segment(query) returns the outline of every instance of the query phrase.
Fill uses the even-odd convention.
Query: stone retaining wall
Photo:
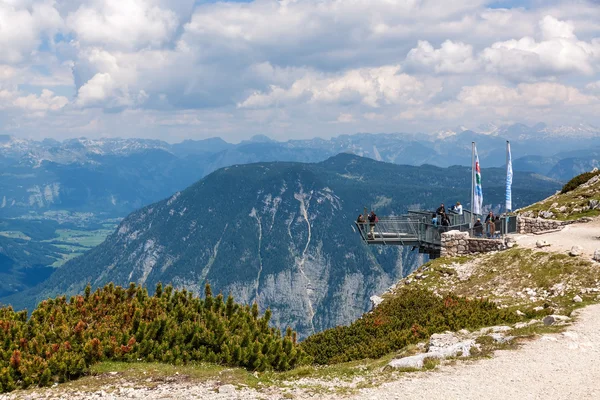
[[[535,233],[552,230],[561,229],[565,226],[575,221],[561,221],[551,220],[539,218],[531,218],[519,216],[518,219],[518,232],[521,234],[526,234]]]
[[[441,257],[452,257],[470,255],[502,250],[507,249],[502,239],[492,239],[474,238],[470,237],[468,232],[450,231],[441,234]]]

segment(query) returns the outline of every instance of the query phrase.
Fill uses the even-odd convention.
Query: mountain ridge
[[[225,294],[231,292],[238,301],[246,303],[257,301],[261,309],[271,306],[277,327],[293,326],[302,336],[332,326],[349,323],[369,307],[371,295],[381,292],[424,260],[422,255],[398,247],[370,248],[363,244],[353,228],[354,221],[363,208],[376,205],[381,215],[403,213],[410,207],[434,208],[442,201],[450,202],[463,198],[470,186],[470,171],[465,167],[447,169],[431,166],[418,167],[389,164],[348,154],[341,154],[320,163],[271,162],[232,166],[220,169],[180,192],[130,214],[104,242],[84,255],[68,262],[35,290],[4,300],[20,307],[59,293],[72,294],[81,291],[89,281],[96,287],[110,282],[126,285],[131,281],[153,287],[157,282],[169,283],[200,293],[205,280]],[[559,187],[557,183],[516,172],[513,202],[521,205],[545,197]],[[504,194],[503,169],[484,169],[484,179],[488,179],[487,204],[501,204]]]

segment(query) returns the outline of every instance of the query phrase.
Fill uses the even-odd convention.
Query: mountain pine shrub
[[[504,323],[516,322],[518,318],[514,313],[500,309],[492,302],[485,300],[471,300],[450,294],[444,298],[439,298],[427,289],[402,289],[394,298],[387,299],[372,312],[367,313],[349,326],[340,326],[312,335],[299,345],[317,364],[331,364],[369,358],[378,358],[428,338],[433,334],[449,330],[472,329]]]
[[[204,300],[185,290],[180,291],[158,284],[154,296],[149,296],[145,288],[132,284],[126,289],[110,284],[93,292],[87,287],[83,296],[77,295],[68,300],[64,296],[41,302],[28,320],[26,311],[16,312],[10,307],[0,308],[0,393],[35,385],[49,385],[56,381],[63,382],[85,374],[89,366],[100,361],[156,361],[179,365],[192,362],[208,362],[260,371],[270,369],[281,371],[291,369],[306,357],[296,344],[295,333],[289,329],[283,337],[278,329],[269,327],[270,309],[261,317],[257,306],[239,305],[230,296],[224,301],[223,295],[213,296],[209,285],[206,286]]]
[[[586,172],[581,174],[574,177],[562,187],[561,193],[564,194],[574,190],[581,185],[587,182],[595,176],[600,175],[600,171],[594,172]]]

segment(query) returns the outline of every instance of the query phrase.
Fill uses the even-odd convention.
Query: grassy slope
[[[600,293],[600,270],[591,262],[580,258],[525,249],[515,249],[483,255],[473,258],[437,259],[422,266],[410,276],[399,282],[397,286],[407,284],[426,288],[440,294],[451,292],[471,298],[486,298],[495,302],[500,306],[517,309],[527,312],[538,306],[542,306],[550,311],[567,315],[576,307],[594,301]],[[583,298],[584,303],[574,303],[572,299],[576,294]],[[394,289],[384,296],[394,296]]]
[[[521,214],[528,212],[532,212],[534,217],[537,217],[541,211],[551,211],[555,215],[557,220],[575,220],[584,217],[592,217],[600,215],[600,210],[586,210],[590,200],[593,199],[600,201],[600,181],[588,186],[582,185],[569,192],[556,194],[544,200],[517,211]],[[567,210],[559,211],[558,209],[564,206]]]

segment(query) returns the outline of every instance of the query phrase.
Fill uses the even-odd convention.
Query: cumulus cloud
[[[44,2],[36,2],[29,7],[27,3],[19,2],[6,2],[2,1],[0,5],[0,62],[16,63],[21,61],[37,49],[44,38],[52,37],[52,35],[61,29],[63,22],[52,1]]]
[[[484,50],[481,57],[485,63],[487,70],[504,74],[515,75],[526,73],[554,74],[559,73],[582,73],[591,76],[596,70],[596,63],[600,58],[600,43],[597,39],[590,42],[578,40],[574,32],[574,27],[571,22],[561,21],[551,16],[545,16],[539,23],[542,39],[538,41],[531,37],[526,37],[495,43]]]
[[[178,19],[175,13],[169,9],[161,8],[154,0],[95,0],[87,4],[83,4],[74,12],[68,15],[67,23],[77,36],[78,40],[86,44],[99,45],[124,49],[142,48],[148,46],[159,46],[170,39],[178,25]]]
[[[273,85],[267,93],[256,92],[237,105],[242,108],[257,108],[268,107],[301,101],[305,101],[310,103],[359,102],[371,108],[376,108],[386,104],[420,104],[437,93],[442,88],[434,85],[429,86],[415,77],[400,72],[400,66],[384,66],[386,67],[351,70],[337,76],[320,76],[310,72],[303,78],[295,81],[288,89]]]
[[[405,60],[409,66],[414,66],[418,68],[422,66],[430,69],[438,73],[469,73],[475,71],[478,67],[478,62],[474,59],[472,46],[461,42],[454,42],[446,39],[439,49],[434,49],[432,45],[426,41],[419,41],[417,47],[410,50]]]
[[[573,114],[596,124],[600,76],[599,7],[583,2],[574,7],[557,2],[547,5],[538,2],[527,8],[487,8],[488,1],[396,0],[270,0],[207,2],[155,0],[0,0],[0,125],[7,120],[19,121],[22,116],[52,114],[53,120],[38,118],[20,126],[42,135],[53,127],[55,134],[104,134],[122,129],[124,134],[160,134],[159,127],[194,133],[199,125],[207,135],[227,134],[235,140],[254,130],[280,137],[340,133],[348,129],[397,131],[397,118],[403,121],[402,129],[427,130],[434,126],[465,123],[458,119],[560,119],[566,124]]]
[[[535,107],[544,106],[549,106],[554,104],[568,106],[589,104],[597,100],[595,97],[586,95],[582,93],[576,88],[556,83],[547,82],[528,84],[526,83],[520,84],[513,88],[497,85],[481,85],[466,87],[463,88],[457,97],[458,100],[468,105],[476,106],[489,105],[495,105],[500,106],[509,105],[517,107],[520,106],[531,106]]]

